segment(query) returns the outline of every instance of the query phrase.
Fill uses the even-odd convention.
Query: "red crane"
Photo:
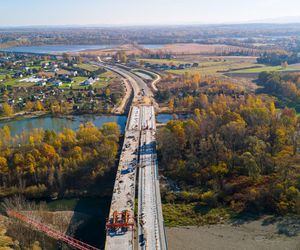
[[[15,218],[30,225],[35,228],[35,229],[44,233],[50,237],[64,242],[80,250],[99,250],[99,249],[80,241],[73,238],[55,230],[51,228],[24,215],[20,213],[13,210],[7,210],[7,214],[11,217]]]

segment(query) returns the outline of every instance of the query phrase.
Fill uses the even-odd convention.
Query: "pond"
[[[111,45],[45,45],[41,46],[23,46],[13,47],[2,49],[0,50],[6,52],[27,53],[45,54],[52,53],[74,52],[78,52],[88,50],[104,49],[114,47]]]

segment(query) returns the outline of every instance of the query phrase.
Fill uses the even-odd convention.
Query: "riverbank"
[[[229,222],[224,224],[200,226],[166,228],[166,231],[169,249],[176,250],[229,250],[271,250],[300,250],[300,219],[295,217],[282,217],[262,216],[264,217],[254,220],[242,220]]]
[[[24,119],[28,119],[42,117],[49,115],[50,115],[50,112],[46,111],[38,111],[34,112],[21,112],[14,114],[10,116],[8,116],[0,117],[0,122],[4,121],[19,120]]]

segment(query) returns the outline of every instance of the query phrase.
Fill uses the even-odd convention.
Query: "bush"
[[[30,198],[41,198],[45,196],[47,191],[47,187],[43,184],[37,184],[39,185],[35,185],[27,187],[24,192],[25,195]]]

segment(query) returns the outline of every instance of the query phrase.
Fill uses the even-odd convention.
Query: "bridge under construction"
[[[158,174],[158,168],[156,150],[156,130],[155,103],[153,99],[153,94],[143,80],[133,73],[115,66],[99,65],[117,73],[131,83],[134,94],[133,103],[130,109],[126,127],[124,141],[115,180],[110,210],[106,223],[106,237],[105,250],[132,250],[136,249],[147,250],[167,250],[167,243],[164,228],[161,203]],[[98,250],[97,248],[75,239],[56,230],[19,212],[12,210],[8,210],[7,214],[11,217],[19,220],[57,240],[62,241],[77,249],[84,250]],[[137,207],[139,211],[135,211],[135,205],[136,195],[138,202]]]
[[[158,168],[156,150],[156,141],[155,137],[156,133],[155,103],[153,99],[153,95],[150,89],[139,77],[124,69],[110,66],[109,69],[114,71],[127,79],[131,84],[134,91],[134,99],[128,117],[123,146],[116,177],[110,211],[106,226],[107,232],[105,250],[136,249],[140,249],[167,250],[167,243],[164,228],[161,203],[158,175]],[[136,186],[138,186],[138,211],[135,211]],[[134,217],[137,212],[137,218]]]
[[[167,249],[163,221],[158,176],[156,153],[156,145],[155,138],[156,128],[154,107],[150,105],[140,105],[131,107],[126,128],[124,143],[117,173],[109,216],[106,226],[107,230],[106,245],[105,249],[109,250],[120,249],[136,249],[137,246],[140,249]],[[138,185],[138,218],[134,220],[134,206],[136,185]],[[138,246],[134,245],[136,241]],[[135,182],[138,178],[138,183]]]

